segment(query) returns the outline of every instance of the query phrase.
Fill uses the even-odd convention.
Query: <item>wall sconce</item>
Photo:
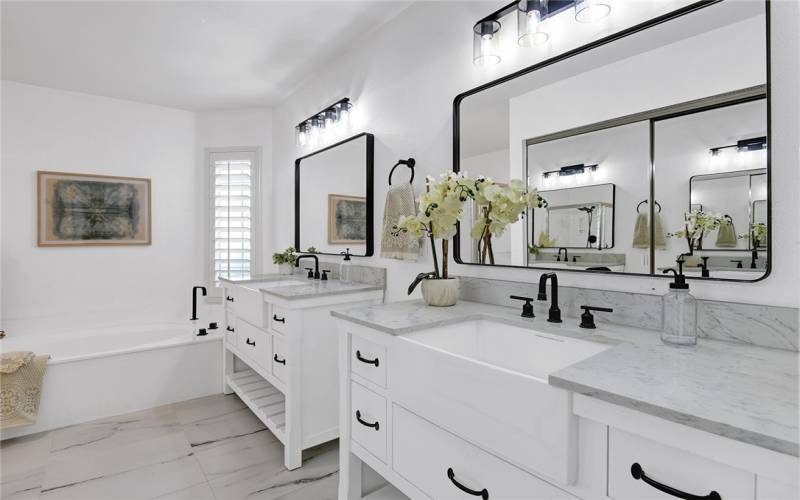
[[[740,140],[735,144],[710,148],[710,154],[713,156],[718,156],[723,149],[735,148],[739,153],[743,152],[763,150],[767,148],[767,137],[765,136],[745,139]]]
[[[489,66],[497,64],[501,61],[499,46],[499,38],[498,34],[501,27],[500,22],[495,20],[483,20],[475,24],[473,28],[473,63],[480,66]]]
[[[527,46],[540,45],[546,43],[549,38],[544,26],[545,20],[548,14],[547,0],[520,0],[517,5],[517,38],[519,46]]]
[[[489,66],[501,62],[501,55],[499,45],[499,32],[502,28],[501,19],[515,12],[517,17],[517,41],[520,46],[534,46],[546,43],[550,37],[546,27],[546,20],[563,11],[574,8],[576,21],[585,23],[599,20],[608,16],[611,10],[611,0],[515,0],[477,22],[473,27],[473,63],[480,66]]]
[[[610,0],[575,0],[575,20],[582,23],[591,23],[602,19],[606,17],[610,14],[611,10]]]
[[[542,174],[545,179],[549,178],[551,176],[557,176],[559,177],[577,175],[596,171],[599,165],[595,164],[591,165],[579,164],[564,166],[557,170],[547,171]]]
[[[330,106],[301,122],[295,127],[296,141],[297,145],[301,147],[308,145],[313,147],[318,145],[322,139],[335,135],[336,131],[348,125],[352,108],[352,104],[348,98],[343,98]]]

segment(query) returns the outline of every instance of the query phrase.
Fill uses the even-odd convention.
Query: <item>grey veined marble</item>
[[[759,346],[797,351],[800,346],[800,336],[798,324],[798,309],[794,308],[705,300],[698,300],[698,334],[703,337]],[[661,330],[662,324],[662,295],[610,291],[560,286],[560,307],[564,316],[578,317],[581,313],[580,305],[589,305],[609,307],[615,309],[613,313],[596,313],[597,317],[605,322],[639,328]],[[461,277],[461,296],[463,300],[500,305],[510,305],[509,295],[536,296],[538,284],[469,277]],[[547,310],[548,303],[536,301],[534,305],[538,314]]]

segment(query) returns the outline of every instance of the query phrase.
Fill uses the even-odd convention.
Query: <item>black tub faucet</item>
[[[207,296],[207,291],[205,286],[194,286],[192,290],[192,315],[191,320],[198,320],[197,313],[197,295],[196,293],[198,289],[202,291],[202,296]]]
[[[558,247],[558,256],[557,261],[561,261],[561,252],[563,249],[564,255],[564,262],[568,262],[568,249],[564,247],[560,247],[559,249]]]
[[[551,292],[552,296],[551,301],[551,305],[548,312],[548,322],[555,323],[562,323],[560,307],[558,305],[558,279],[556,273],[545,273],[540,276],[537,300],[543,301],[547,301],[546,284],[549,278],[551,282]]]
[[[757,269],[758,252],[757,248],[754,247],[751,252],[751,259],[750,268],[752,269]]]
[[[321,279],[319,268],[319,260],[317,256],[312,254],[304,254],[297,257],[295,263],[295,267],[299,267],[299,263],[301,259],[306,258],[313,258],[315,263],[314,271],[313,276],[309,269],[309,278],[317,279]]]

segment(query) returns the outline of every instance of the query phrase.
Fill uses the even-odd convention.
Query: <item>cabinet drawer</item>
[[[724,500],[741,499],[753,500],[755,495],[755,476],[750,473],[725,465],[612,428],[609,435],[609,448],[608,495],[617,500],[676,499],[673,495],[663,492],[647,483],[642,479],[635,479],[632,473],[632,468],[636,463],[647,478],[680,491],[701,497],[708,495],[715,490]]]
[[[381,461],[386,462],[387,446],[387,404],[386,399],[355,382],[351,382],[351,431],[352,439],[360,444]]]
[[[272,305],[272,314],[270,318],[270,325],[273,330],[280,333],[286,333],[288,330],[288,324],[290,321],[288,311],[280,307]]]
[[[286,382],[287,378],[287,362],[288,364],[285,339],[280,335],[272,335],[273,342],[271,358],[272,374],[281,381]]]
[[[237,318],[235,330],[238,350],[251,361],[264,367],[269,367],[268,361],[271,348],[271,340],[270,335],[245,321],[240,318]]]
[[[381,387],[386,388],[386,351],[385,347],[379,345],[354,335],[351,342],[351,368],[352,372],[372,382]]]
[[[473,498],[461,490],[456,483],[477,493],[485,489],[489,498],[506,500],[519,499],[575,499],[572,495],[512,465],[417,416],[395,404],[393,415],[393,466],[396,471],[432,498],[452,499]]]

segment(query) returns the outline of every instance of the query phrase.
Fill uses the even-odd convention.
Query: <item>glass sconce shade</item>
[[[338,119],[338,112],[334,109],[329,109],[324,112],[324,127],[328,130],[332,130]]]
[[[296,141],[299,146],[304,146],[309,143],[309,139],[310,128],[308,123],[304,121],[304,123],[295,127],[296,135]]]
[[[517,7],[517,30],[518,44],[521,46],[530,46],[545,44],[549,38],[549,34],[545,31],[545,18],[547,15],[547,0],[519,0]]]
[[[575,0],[575,17],[576,21],[584,23],[589,23],[597,21],[606,17],[611,13],[611,0]]]
[[[338,104],[337,107],[338,118],[339,122],[346,125],[349,122],[351,113],[352,105],[349,101],[345,101]]]
[[[497,64],[501,61],[499,39],[498,35],[501,25],[498,21],[492,20],[478,22],[474,27],[473,54],[473,63],[479,66],[488,66]]]

